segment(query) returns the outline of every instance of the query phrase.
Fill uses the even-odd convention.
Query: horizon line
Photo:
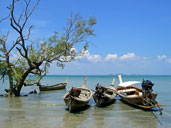
[[[51,76],[55,75],[62,76],[116,76],[121,74],[92,74],[94,75],[88,74],[48,74],[45,76]],[[147,74],[122,74],[120,75],[127,76],[171,76],[171,73],[170,75],[162,74],[149,74],[151,75]]]

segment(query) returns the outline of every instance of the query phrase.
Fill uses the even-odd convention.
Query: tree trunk
[[[12,91],[14,95],[18,97],[19,95],[20,97],[20,93],[26,79],[30,72],[36,68],[34,67],[30,67],[30,68],[26,70],[28,71],[25,71],[18,83],[17,82],[15,87],[12,87]]]
[[[9,85],[10,83],[9,92],[11,96],[13,92],[12,93],[13,83],[12,71],[9,60],[9,56],[5,54],[7,67],[7,74],[9,78]]]
[[[17,85],[15,86],[17,87],[13,87],[12,91],[13,93],[16,97],[20,96],[20,94],[22,87],[24,83],[23,81],[23,83],[21,82]]]
[[[11,64],[10,66],[9,54],[6,47],[6,40],[3,40],[2,42],[3,50],[5,57],[5,61],[7,62],[5,62],[7,67],[5,68],[7,68],[6,71],[9,78],[9,85],[10,83],[9,92],[11,96],[12,94],[13,80],[12,71]]]

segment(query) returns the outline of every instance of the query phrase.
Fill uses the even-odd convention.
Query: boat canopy
[[[128,81],[126,82],[121,83],[117,86],[126,87],[127,87],[127,86],[139,83],[143,83],[140,81]]]

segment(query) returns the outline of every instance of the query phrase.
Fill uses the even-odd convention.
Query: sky
[[[94,16],[97,20],[97,24],[94,28],[96,36],[89,38],[89,45],[87,53],[79,60],[72,62],[66,64],[64,69],[58,68],[54,62],[49,69],[49,74],[54,75],[104,75],[117,74],[121,73],[131,75],[131,74],[148,75],[171,75],[171,5],[171,1],[169,0],[122,0],[52,0],[46,1],[41,0],[38,7],[31,17],[29,22],[34,25],[34,29],[32,32],[32,39],[46,39],[53,34],[54,31],[61,33],[65,25],[67,17],[72,13],[79,13],[84,19],[88,19],[90,16]],[[2,25],[0,23],[0,33],[6,30],[8,24]],[[0,11],[1,12],[0,16],[2,16],[7,10],[1,6]],[[0,0],[0,5],[5,5],[4,1]],[[16,34],[12,33],[11,38]]]

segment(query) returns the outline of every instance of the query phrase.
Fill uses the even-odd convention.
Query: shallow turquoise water
[[[164,110],[162,116],[159,115],[159,112],[155,112],[145,111],[133,107],[123,103],[117,99],[115,103],[104,108],[100,108],[96,107],[93,99],[89,102],[89,106],[84,110],[77,113],[70,113],[67,111],[62,96],[73,86],[78,86],[82,85],[84,76],[48,76],[42,80],[41,84],[53,84],[65,81],[67,77],[69,78],[69,82],[65,90],[61,90],[49,92],[45,92],[38,94],[31,94],[26,97],[18,97],[10,98],[0,97],[0,128],[63,128],[68,128],[66,127],[75,128],[91,128],[89,127],[98,128],[107,128],[111,127],[130,128],[134,127],[139,128],[158,128],[162,127],[166,128],[171,127],[171,76],[123,76],[123,81],[135,80],[142,81],[143,78],[148,79],[155,83],[153,90],[159,94],[157,100],[161,103]],[[87,81],[87,86],[94,90],[95,86],[98,82],[105,86],[110,85],[114,76],[88,76]],[[26,87],[22,89],[22,93],[26,93],[34,89],[39,89],[36,87]],[[1,83],[0,93],[4,93],[4,89],[8,87],[7,82]],[[116,79],[115,86],[120,82]]]

